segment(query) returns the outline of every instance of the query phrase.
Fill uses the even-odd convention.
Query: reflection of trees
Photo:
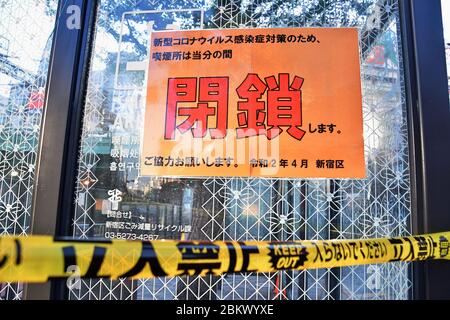
[[[96,70],[106,81],[100,85],[104,101],[93,102],[101,106],[103,121],[95,128],[102,133],[114,134],[111,127],[116,117],[113,108],[113,96],[116,92],[112,80],[115,75],[116,62],[120,53],[122,70],[126,61],[141,61],[146,59],[148,54],[148,34],[144,27],[149,21],[149,14],[137,14],[122,20],[124,13],[130,11],[205,7],[205,28],[267,27],[348,26],[364,26],[361,31],[362,55],[367,56],[373,46],[380,42],[380,37],[395,18],[394,10],[385,10],[396,1],[392,0],[377,1],[377,6],[373,6],[374,1],[360,0],[337,1],[333,0],[296,1],[288,2],[280,0],[270,1],[243,1],[218,0],[216,5],[209,1],[176,1],[162,2],[151,7],[147,1],[105,1],[101,3],[102,20],[97,27],[100,32],[109,36],[117,43],[122,40],[123,52],[117,52],[117,46],[110,48],[104,58],[105,70]],[[137,204],[141,201],[161,207],[169,205],[174,206],[183,206],[183,189],[193,188],[194,199],[192,207],[193,232],[190,236],[191,239],[204,239],[209,232],[200,229],[206,225],[210,217],[202,210],[211,194],[204,191],[203,180],[198,179],[192,180],[184,179],[176,182],[164,183],[161,189],[153,189],[145,194],[140,190],[132,191],[127,188],[127,176],[118,172],[111,173],[107,164],[114,160],[107,154],[102,156],[95,169],[100,188],[90,190],[98,198],[104,198],[103,192],[108,188],[118,188],[123,191],[125,200]],[[151,16],[157,30],[164,29],[166,25],[177,21],[181,29],[191,29],[194,25],[193,19],[178,13],[165,13]],[[212,287],[216,279],[210,276],[207,286],[196,278],[179,282],[178,292],[196,291]],[[331,181],[328,192],[333,195],[330,215],[339,215],[339,182]],[[392,61],[396,60],[397,53],[390,48],[397,40],[387,37],[383,43],[386,47],[385,55]],[[273,188],[277,191],[273,197],[281,198],[289,188],[287,181],[279,181]],[[127,73],[125,82],[135,84],[143,75]],[[274,229],[273,233],[276,237],[283,232]],[[278,220],[281,207],[274,216]],[[223,222],[222,216],[214,218]],[[165,208],[160,214],[166,214]],[[187,299],[192,297],[179,295]],[[216,232],[224,232],[217,228]],[[210,208],[210,213],[215,210]]]
[[[48,29],[54,21],[56,4],[56,0],[45,0],[45,13],[41,3],[36,3],[36,7],[29,10],[19,1],[0,1],[0,19],[2,19],[2,29],[0,51],[0,74],[2,78],[2,92],[0,96],[0,226],[3,233],[9,234],[24,235],[29,233],[35,169],[44,95],[44,90],[47,78],[48,66],[53,35]],[[0,299],[21,299],[23,286],[19,284],[6,284],[0,284]],[[23,21],[28,21],[24,26]]]
[[[108,34],[114,38],[117,43],[121,39],[135,56],[140,58],[147,57],[148,47],[143,43],[142,38],[148,35],[139,27],[148,23],[148,14],[136,14],[130,19],[124,19],[122,24],[123,15],[132,11],[179,9],[190,8],[204,8],[206,17],[205,28],[216,28],[220,19],[226,20],[227,27],[289,27],[326,26],[334,27],[339,26],[361,26],[365,24],[367,28],[362,32],[362,37],[369,46],[376,40],[378,35],[392,18],[394,0],[379,0],[374,7],[373,0],[348,0],[344,1],[326,0],[310,0],[289,2],[282,0],[261,1],[237,0],[200,1],[190,0],[175,0],[162,2],[152,5],[143,0],[139,1],[120,0],[118,1],[103,1],[100,9],[105,14],[109,25],[98,25]],[[174,12],[157,15],[155,23],[157,30],[170,23],[177,21],[181,29],[190,29],[193,25],[192,17],[184,16]],[[48,14],[54,14],[50,4],[50,0],[46,0]]]
[[[142,40],[142,37],[147,37],[147,34],[138,27],[148,23],[148,15],[144,14],[139,14],[133,15],[132,19],[124,19],[123,24],[123,29],[121,32],[121,20],[124,14],[133,11],[156,10],[161,10],[185,8],[190,8],[200,6],[202,2],[181,0],[161,2],[150,7],[147,1],[135,1],[131,2],[126,0],[118,1],[106,1],[101,5],[101,10],[107,13],[107,19],[110,23],[107,28],[106,32],[109,33],[118,43],[122,35],[122,42],[128,44],[132,49],[130,52],[136,56],[142,58],[147,56],[148,48]],[[164,13],[157,16],[151,16],[156,19],[155,24],[156,30],[161,30],[166,25],[178,20],[182,29],[188,29],[193,26],[191,19],[183,19],[179,14],[173,13]]]

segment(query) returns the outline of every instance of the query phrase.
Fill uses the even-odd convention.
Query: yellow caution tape
[[[357,240],[301,241],[291,242],[245,242],[225,241],[209,242],[164,240],[143,242],[117,240],[101,242],[59,241],[47,236],[13,237],[0,237],[0,282],[45,282],[52,278],[66,278],[75,275],[84,278],[129,278],[136,279],[168,276],[219,275],[226,273],[247,272],[273,272],[281,270],[294,270],[338,267],[399,261],[411,261],[433,259],[450,259],[449,244],[450,232],[407,237]]]

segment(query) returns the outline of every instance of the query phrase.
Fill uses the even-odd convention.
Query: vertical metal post
[[[90,57],[89,46],[89,41],[94,25],[94,19],[97,0],[65,0],[59,2],[46,92],[46,101],[42,123],[33,207],[32,234],[60,236],[64,233],[62,225],[70,225],[70,216],[74,200],[68,201],[67,184],[72,182],[67,179],[68,175],[74,177],[77,153],[79,129],[81,111],[86,71]],[[25,287],[25,299],[50,299],[52,281],[45,284],[31,284]]]
[[[450,114],[442,22],[441,5],[440,0],[399,0],[401,12],[402,33],[405,67],[407,101],[409,117],[412,189],[413,225],[413,233],[429,233],[450,230],[450,198],[448,194],[450,178]],[[444,261],[413,263],[414,299],[450,299],[450,262]]]

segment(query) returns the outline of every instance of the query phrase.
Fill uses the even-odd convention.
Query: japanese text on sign
[[[217,275],[245,272],[274,272],[282,270],[297,270],[321,268],[329,268],[401,261],[420,261],[432,259],[450,259],[449,248],[450,231],[441,233],[406,237],[371,239],[299,241],[293,242],[250,242],[222,241],[208,242],[167,240],[161,241],[123,241],[115,240],[99,242],[54,241],[52,237],[36,236],[16,238],[12,237],[0,237],[0,282],[14,281],[45,282],[51,277],[71,277],[68,267],[77,266],[82,278],[108,278],[112,279],[129,278],[135,279],[172,276]]]
[[[284,29],[207,30],[152,32],[147,99],[141,167],[141,175],[186,176],[218,176],[304,177],[339,178],[365,178],[358,38],[357,30],[352,28],[292,28]]]

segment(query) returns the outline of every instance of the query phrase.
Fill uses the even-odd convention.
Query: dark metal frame
[[[440,0],[399,0],[408,113],[413,221],[413,233],[426,233],[450,230],[450,197],[447,193],[450,176],[450,116]],[[60,0],[47,88],[47,100],[40,143],[38,169],[35,190],[33,225],[33,233],[66,236],[71,234],[71,225],[74,212],[74,193],[84,97],[97,7],[98,0]],[[450,262],[434,261],[413,264],[414,291],[411,298],[420,299],[450,298]],[[53,280],[51,285],[29,285],[26,291],[26,299],[66,299],[65,283]],[[66,26],[66,7],[73,4],[78,5],[82,13],[80,30],[69,30]]]
[[[413,233],[427,233],[450,230],[450,198],[448,194],[450,177],[450,113],[441,8],[440,0],[400,0],[402,34],[405,69],[405,84],[407,99],[409,131],[411,171],[413,220]],[[450,263],[445,261],[413,263],[414,299],[450,299]]]
[[[59,236],[66,236],[70,234],[71,219],[73,210],[73,199],[77,166],[78,145],[85,88],[88,72],[88,67],[90,59],[91,39],[95,25],[95,16],[97,9],[97,0],[60,0],[57,13],[46,93],[46,104],[43,116],[39,150],[39,157],[34,191],[32,233]],[[45,284],[30,284],[26,286],[24,291],[26,299],[36,299],[63,298],[63,285],[60,280],[52,280]],[[80,7],[80,29],[69,29],[67,23],[69,16],[73,12],[66,10],[73,5]]]

